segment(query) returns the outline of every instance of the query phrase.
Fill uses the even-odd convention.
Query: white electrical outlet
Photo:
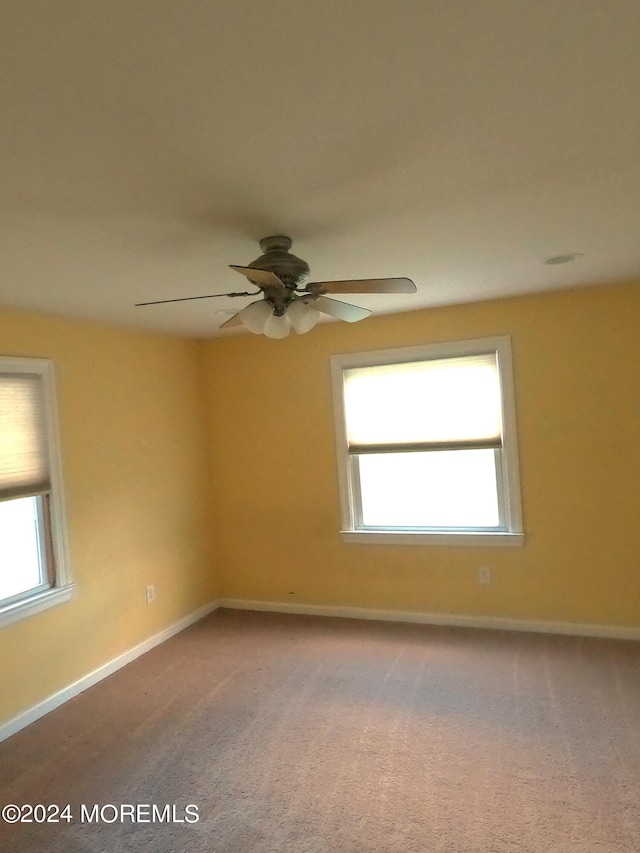
[[[153,584],[151,584],[146,586],[146,600],[148,604],[152,603],[155,599],[155,588]]]
[[[492,575],[491,568],[486,566],[479,566],[478,569],[478,580],[480,584],[492,584]]]

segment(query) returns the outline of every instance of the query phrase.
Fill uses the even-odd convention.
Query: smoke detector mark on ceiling
[[[570,263],[580,259],[585,255],[580,252],[571,252],[555,255],[544,259],[544,263],[547,265],[560,265]]]

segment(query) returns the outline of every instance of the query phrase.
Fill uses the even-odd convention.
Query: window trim
[[[459,546],[520,546],[524,544],[521,509],[512,357],[510,336],[505,335],[492,337],[336,355],[331,357],[331,364],[338,476],[342,526],[340,531],[343,541],[350,543],[373,544]],[[479,355],[490,352],[496,353],[500,381],[503,434],[502,448],[499,452],[502,476],[498,478],[499,500],[504,506],[505,524],[503,529],[430,530],[406,528],[363,528],[358,526],[358,502],[352,470],[348,449],[343,386],[343,370],[351,368]]]
[[[0,355],[0,374],[11,373],[38,375],[42,384],[45,409],[45,425],[51,489],[42,495],[39,511],[48,517],[41,544],[46,554],[46,571],[49,577],[49,585],[41,585],[12,598],[4,599],[0,606],[0,627],[25,618],[71,599],[74,591],[69,563],[65,505],[62,475],[62,465],[58,424],[58,414],[54,365],[50,359]]]

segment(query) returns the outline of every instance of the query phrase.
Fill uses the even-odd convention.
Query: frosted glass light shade
[[[286,337],[289,333],[290,327],[285,315],[279,316],[271,314],[265,322],[263,331],[264,335],[270,338],[277,339]]]
[[[286,315],[297,334],[303,334],[309,331],[315,326],[319,319],[320,313],[314,304],[300,300],[296,300],[291,303],[287,309]]]
[[[247,329],[255,334],[261,334],[265,333],[265,326],[272,315],[273,309],[271,305],[265,300],[261,299],[246,306],[239,312],[239,316],[242,323]]]

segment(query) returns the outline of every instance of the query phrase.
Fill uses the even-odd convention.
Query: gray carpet
[[[70,805],[71,822],[0,825],[0,849],[17,853],[55,853],[141,851],[157,853],[314,853],[340,851],[348,853],[637,853],[640,849],[640,644],[587,639],[241,612],[219,611],[151,652],[0,745],[0,803]],[[100,822],[87,822],[95,804],[102,808]],[[140,805],[134,821],[127,807]]]

